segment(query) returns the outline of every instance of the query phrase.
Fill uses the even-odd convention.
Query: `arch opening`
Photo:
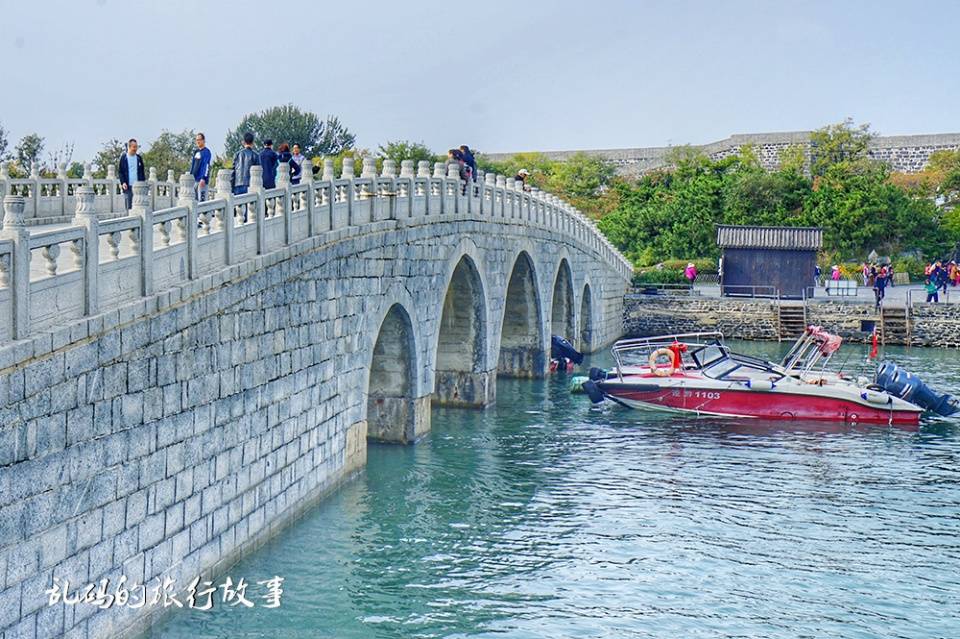
[[[497,370],[499,375],[515,377],[539,377],[544,374],[546,361],[542,328],[540,305],[533,264],[529,256],[524,252],[517,258],[509,279],[502,324],[499,356]]]
[[[443,304],[438,334],[433,401],[442,405],[467,406],[484,406],[492,401],[494,392],[491,377],[486,369],[486,309],[483,287],[476,265],[468,256],[463,256],[455,268],[446,291]]]
[[[416,387],[416,353],[413,327],[409,315],[400,304],[394,304],[388,311],[381,324],[373,350],[369,373],[367,396],[367,440],[404,443],[412,442],[429,429],[429,410],[423,410],[418,399],[413,397]]]
[[[589,284],[585,284],[582,293],[580,308],[580,328],[578,350],[585,353],[589,353],[593,351],[593,315],[591,289]]]
[[[571,272],[567,259],[562,259],[558,270],[553,289],[551,323],[551,334],[561,336],[573,343],[577,341],[574,312],[574,297]]]

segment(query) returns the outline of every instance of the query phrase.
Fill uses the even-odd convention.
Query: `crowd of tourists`
[[[304,169],[309,163],[298,143],[282,143],[276,151],[272,139],[265,139],[258,151],[255,146],[255,136],[248,131],[243,137],[243,145],[233,158],[232,192],[237,196],[246,193],[250,185],[250,170],[252,166],[262,166],[263,188],[275,188],[279,165],[288,164],[292,184],[299,184]],[[138,141],[132,137],[127,144],[127,150],[118,161],[118,177],[128,211],[132,206],[132,183],[146,180],[143,158],[138,152]],[[194,177],[196,199],[203,202],[206,198],[209,188],[213,158],[211,151],[206,145],[205,136],[202,132],[196,134],[189,172]]]
[[[960,267],[953,259],[945,264],[940,260],[927,264],[924,271],[925,279],[924,285],[927,295],[926,302],[939,302],[939,295],[941,291],[946,294],[948,286],[955,287],[960,285]]]

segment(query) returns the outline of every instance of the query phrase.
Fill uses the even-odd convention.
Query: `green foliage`
[[[638,272],[633,276],[632,281],[634,285],[649,284],[688,284],[683,269],[658,269],[654,268]]]
[[[907,273],[910,277],[911,281],[922,281],[924,278],[924,270],[928,262],[922,259],[914,257],[903,257],[893,260],[894,273]]]
[[[617,207],[599,220],[599,227],[616,246],[640,268],[674,258],[684,260],[695,254],[716,258],[720,252],[715,243],[716,224],[735,224],[785,226],[822,226],[825,232],[825,250],[837,259],[861,260],[873,249],[892,256],[910,250],[938,256],[960,240],[960,214],[943,213],[928,195],[893,184],[885,165],[866,159],[866,148],[870,135],[867,127],[854,128],[847,122],[820,130],[818,151],[827,150],[820,158],[819,174],[812,179],[803,173],[805,158],[801,150],[784,151],[780,168],[772,173],[762,169],[751,147],[742,148],[740,155],[713,161],[694,149],[679,146],[671,151],[672,168],[647,174],[633,182],[615,181],[609,192],[616,193]],[[943,175],[950,174],[950,158],[943,158]]]
[[[870,131],[869,123],[855,126],[851,118],[847,118],[843,122],[822,127],[811,134],[811,173],[815,176],[822,176],[834,165],[845,163],[859,163],[867,161],[867,153],[870,143],[877,135]]]
[[[301,145],[303,154],[308,157],[323,155],[336,155],[353,146],[356,137],[335,117],[329,115],[324,122],[317,114],[299,109],[291,104],[273,107],[259,112],[246,115],[233,130],[228,131],[225,142],[225,156],[231,159],[241,147],[243,135],[249,131],[255,135],[255,144],[260,145],[264,139],[272,139],[276,147],[285,142],[291,145],[297,143]]]
[[[569,201],[585,213],[597,217],[611,209],[611,204],[616,202],[617,193],[609,193],[615,181],[613,164],[603,159],[583,153],[577,153],[563,161],[552,160],[540,153],[520,153],[502,161],[491,161],[480,154],[476,156],[478,168],[486,172],[492,172],[512,178],[522,169],[529,171],[527,184],[550,192]]]
[[[142,153],[145,168],[156,168],[158,180],[166,180],[168,170],[172,169],[176,180],[183,173],[189,170],[193,151],[195,147],[195,130],[185,130],[178,133],[164,130],[157,139],[150,144],[149,149]]]
[[[23,169],[29,172],[31,165],[35,162],[39,163],[40,156],[44,147],[44,138],[35,133],[31,133],[24,136],[16,146],[15,151],[17,164]]]
[[[396,141],[389,141],[379,146],[378,151],[378,156],[383,159],[390,159],[396,162],[398,167],[403,160],[413,160],[415,166],[420,161],[428,161],[432,163],[440,161],[443,161],[443,157],[435,154],[422,142],[413,142],[406,140],[400,140]]]
[[[72,161],[69,166],[66,173],[68,178],[73,178],[78,179],[83,177],[84,167],[82,162]]]
[[[126,151],[126,143],[118,138],[114,138],[105,142],[94,158],[92,169],[95,178],[104,178],[107,174],[107,167],[118,163],[120,158]]]

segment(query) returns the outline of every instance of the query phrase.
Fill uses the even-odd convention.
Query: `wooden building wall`
[[[736,287],[772,287],[786,297],[802,298],[803,289],[813,284],[816,261],[816,250],[792,250],[753,248],[726,248],[723,252],[723,273],[722,282],[724,295],[738,295],[751,294],[750,289]],[[760,289],[756,294],[761,295],[771,294],[770,289]]]

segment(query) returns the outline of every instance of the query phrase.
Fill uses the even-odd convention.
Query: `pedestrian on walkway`
[[[477,168],[474,155],[467,145],[461,145],[459,148],[462,154],[465,164],[469,167],[472,178],[474,182],[477,181]]]
[[[696,267],[694,263],[690,262],[685,269],[684,274],[690,285],[692,287],[694,284],[698,274]]]
[[[927,294],[926,301],[928,303],[932,302],[937,303],[939,302],[938,287],[936,283],[931,281],[928,277],[925,281],[925,289]]]
[[[302,172],[307,164],[307,159],[301,152],[301,148],[299,144],[295,143],[292,148],[292,161],[296,163],[300,170],[298,171],[296,179],[291,181],[294,184],[298,184],[302,176]]]
[[[876,309],[879,310],[885,295],[885,290],[887,283],[887,278],[883,270],[875,276],[873,289],[875,294],[876,304]]]
[[[132,188],[133,183],[138,182],[146,181],[144,164],[142,158],[138,153],[138,143],[136,139],[131,138],[128,142],[127,147],[127,152],[120,157],[118,165],[118,172],[121,189],[125,198],[125,206],[126,210],[130,210],[132,206],[133,193]]]
[[[201,132],[196,134],[195,140],[196,146],[191,162],[190,174],[195,178],[195,196],[197,200],[201,202],[205,201],[209,184],[212,159],[211,151],[205,145],[205,134]]]
[[[259,157],[253,148],[254,136],[252,132],[245,132],[243,139],[243,146],[237,153],[234,158],[233,165],[233,195],[241,195],[247,193],[250,183],[250,168],[260,164]]]
[[[260,164],[263,169],[263,183],[264,189],[272,189],[276,187],[276,179],[277,167],[279,163],[279,156],[273,148],[273,143],[271,139],[264,140],[264,147],[261,151],[259,157]]]
[[[293,156],[287,143],[282,143],[279,148],[278,158],[278,162],[288,164],[289,168],[289,172],[291,179],[291,184],[298,184],[301,176],[301,170],[300,165],[293,160]]]

